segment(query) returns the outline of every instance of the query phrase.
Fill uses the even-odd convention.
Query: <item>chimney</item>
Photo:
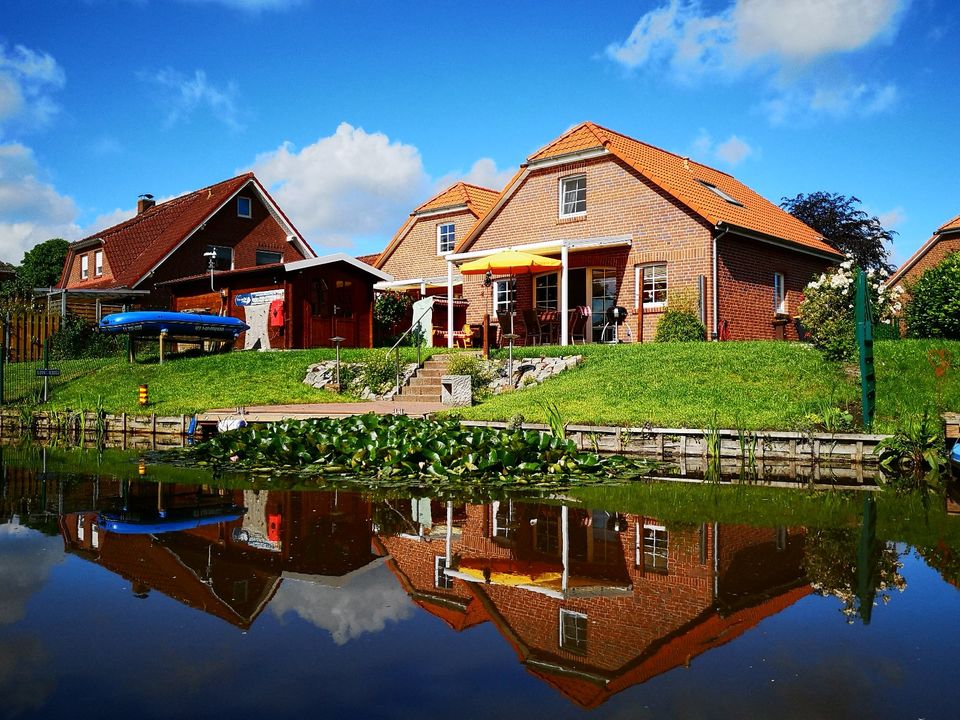
[[[149,194],[143,194],[138,197],[137,208],[137,213],[138,215],[155,206],[154,196],[148,193]]]

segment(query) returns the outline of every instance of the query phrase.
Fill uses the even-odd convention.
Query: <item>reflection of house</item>
[[[157,283],[202,272],[208,267],[207,253],[212,253],[216,270],[229,270],[312,258],[316,255],[251,172],[158,204],[149,196],[141,196],[135,217],[70,245],[59,285],[62,307],[75,297],[93,299],[102,293],[118,303],[117,291],[151,291],[149,296],[126,300],[162,307],[168,305],[166,292],[156,290]]]
[[[960,214],[937,229],[931,237],[908,259],[891,275],[887,282],[892,286],[899,285],[908,291],[910,285],[918,280],[925,271],[934,267],[938,264],[949,254],[953,252],[960,252]]]
[[[391,554],[394,571],[414,600],[457,630],[488,620],[495,624],[527,669],[583,707],[595,707],[619,691],[691,661],[693,657],[729,641],[809,592],[801,568],[803,532],[714,525],[669,525],[647,517],[506,501],[486,506],[467,506],[459,531],[451,534],[451,546],[447,552],[441,511],[434,514],[434,532],[427,543],[413,535],[380,538]],[[450,569],[443,570],[449,551]]]
[[[470,303],[468,322],[479,323],[484,313],[534,309],[559,322],[561,343],[568,342],[572,308],[590,308],[592,328],[586,339],[609,339],[603,330],[608,308],[623,305],[632,315],[619,339],[650,340],[667,305],[682,302],[697,309],[710,335],[724,339],[796,338],[797,333],[792,321],[809,278],[843,257],[817,233],[728,174],[588,122],[578,125],[530,156],[493,204],[447,256],[450,297],[462,282],[462,294]],[[503,277],[489,291],[477,276],[460,279],[455,268],[463,262],[509,248],[560,258],[562,271],[519,277],[515,288]],[[416,277],[437,272],[433,252],[421,271],[407,266],[398,277]]]
[[[129,580],[133,593],[144,597],[154,590],[196,609],[218,617],[240,628],[249,628],[276,593],[284,579],[289,578],[336,586],[345,577],[373,564],[378,557],[371,544],[372,525],[369,502],[356,493],[319,493],[234,491],[227,494],[201,492],[195,487],[133,483],[124,494],[123,505],[131,513],[210,505],[224,502],[247,503],[247,513],[243,518],[179,532],[148,534],[113,534],[99,527],[95,511],[62,515],[59,526],[67,549]]]
[[[344,347],[373,347],[373,284],[390,276],[341,252],[306,260],[219,272],[199,274],[160,284],[172,295],[171,306],[174,310],[232,315],[245,321],[251,327],[238,340],[238,346],[248,348],[293,348],[332,347],[332,337],[342,337]]]

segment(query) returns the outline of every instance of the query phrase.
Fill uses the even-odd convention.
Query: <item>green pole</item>
[[[856,279],[856,301],[855,305],[856,321],[856,340],[859,352],[859,365],[860,371],[862,416],[864,428],[870,431],[874,417],[876,388],[874,365],[872,312],[870,305],[870,300],[867,290],[867,278],[865,273],[862,269],[858,269]]]
[[[4,382],[5,378],[8,340],[9,311],[5,316],[5,321],[3,327],[2,334],[0,334],[0,362],[0,405],[4,405]]]
[[[50,338],[48,337],[44,339],[43,358],[43,363],[45,371],[49,371],[49,344]],[[48,402],[49,392],[49,377],[45,374],[43,381],[43,399],[44,403]]]

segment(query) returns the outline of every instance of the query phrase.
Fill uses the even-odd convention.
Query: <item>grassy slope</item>
[[[859,398],[859,388],[836,366],[824,362],[816,351],[797,343],[748,342],[520,348],[519,355],[582,353],[587,357],[582,367],[550,380],[542,386],[495,397],[462,412],[465,417],[481,419],[508,419],[520,413],[529,421],[547,420],[542,405],[554,401],[566,421],[610,424],[705,427],[715,422],[725,427],[797,429],[807,413],[817,411],[824,402],[836,405]],[[52,403],[58,407],[94,407],[99,394],[106,410],[135,412],[137,385],[150,384],[151,410],[160,414],[192,412],[213,407],[296,402],[332,402],[349,399],[302,385],[306,366],[313,362],[334,357],[329,349],[270,353],[242,353],[173,359],[161,366],[149,361],[131,366],[121,362],[56,389]],[[878,396],[876,430],[890,431],[906,418],[938,405],[936,379],[925,354],[930,347],[946,347],[960,366],[960,341],[886,341],[876,343]],[[939,406],[960,411],[960,367],[941,382]],[[344,350],[345,363],[361,357],[369,351]]]

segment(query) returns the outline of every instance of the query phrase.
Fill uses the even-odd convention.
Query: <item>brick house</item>
[[[205,253],[213,253],[216,270],[230,270],[314,258],[314,252],[252,173],[248,173],[158,204],[149,196],[142,196],[138,202],[136,216],[70,245],[58,288],[65,306],[70,294],[94,296],[120,290],[149,291],[139,300],[144,306],[166,307],[169,300],[167,291],[156,287],[158,283],[205,272],[210,259]]]
[[[382,252],[372,262],[364,257],[360,259],[393,276],[394,281],[378,283],[378,289],[412,291],[422,296],[448,287],[448,267],[445,258],[491,208],[499,195],[497,191],[462,182],[457,182],[420,205],[408,217]]]
[[[620,305],[632,314],[619,335],[620,340],[644,341],[653,339],[657,323],[669,300],[684,297],[697,309],[709,335],[721,339],[797,338],[793,317],[809,279],[843,257],[817,233],[728,174],[585,121],[530,156],[491,207],[447,256],[450,299],[458,284],[469,303],[468,321],[476,323],[488,312],[493,316],[515,304],[519,332],[523,332],[519,310],[532,308],[551,315],[556,325],[555,337],[564,345],[569,341],[570,309],[581,306],[592,310],[585,340],[600,341],[608,307]],[[463,262],[509,248],[560,258],[561,271],[517,278],[515,291],[505,278],[496,279],[489,289],[476,275],[461,279],[455,269]],[[430,255],[430,273],[437,264]]]
[[[960,251],[960,214],[937,229],[931,237],[907,260],[890,276],[887,282],[890,286],[900,286],[908,292],[911,285],[918,280],[923,273],[939,264],[948,254]]]

